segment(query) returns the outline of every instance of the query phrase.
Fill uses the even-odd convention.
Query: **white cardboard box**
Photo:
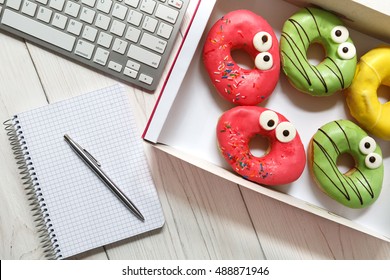
[[[204,69],[201,54],[204,37],[215,21],[228,12],[237,9],[249,9],[263,16],[271,25],[279,39],[283,22],[300,7],[281,0],[268,1],[264,0],[218,0],[200,0],[199,5],[169,78],[161,92],[154,111],[144,132],[144,139],[154,144],[157,148],[231,181],[278,200],[387,241],[390,241],[390,172],[386,172],[390,167],[390,146],[387,142],[377,139],[384,155],[385,173],[384,183],[381,195],[373,205],[366,209],[350,209],[332,200],[316,187],[307,167],[302,175],[296,182],[280,187],[264,187],[246,180],[235,174],[227,164],[219,153],[216,142],[215,127],[219,117],[225,111],[234,106],[223,100],[212,86]],[[339,93],[329,97],[321,98],[312,97],[294,90],[282,73],[278,85],[271,97],[260,105],[282,113],[295,125],[306,148],[312,136],[321,125],[337,119],[352,119],[348,112],[343,94]],[[346,0],[330,1],[312,1],[318,5],[326,2],[324,6],[340,13],[336,2],[343,6],[348,6],[352,14],[355,8],[359,11],[358,18],[367,12],[368,16],[373,10],[372,5],[376,6],[377,12],[385,16],[384,18],[372,18],[367,20],[390,27],[390,16],[385,14],[379,1],[350,1]],[[355,30],[350,29],[351,36],[356,46],[359,57],[374,47],[385,42]],[[386,29],[380,36],[390,40],[390,35]],[[362,4],[368,7],[361,9]],[[354,18],[349,14],[348,19]],[[329,6],[331,2],[335,6]]]
[[[390,1],[376,0],[302,0],[286,0],[300,6],[315,5],[331,11],[338,15],[347,25],[367,34],[380,38],[389,42],[390,38],[389,18],[390,14]]]

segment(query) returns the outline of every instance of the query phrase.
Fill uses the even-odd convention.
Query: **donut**
[[[390,101],[383,104],[378,100],[378,89],[381,85],[390,86],[390,46],[383,46],[371,50],[361,57],[357,66],[355,76],[350,87],[346,90],[346,101],[351,114],[364,129],[376,136],[386,140],[390,140],[390,127],[389,123],[390,117]]]
[[[268,98],[274,90],[279,78],[280,64],[279,44],[276,36],[272,28],[264,18],[248,10],[237,10],[228,13],[214,24],[207,35],[203,50],[203,60],[205,67],[213,85],[221,96],[231,103],[238,105],[256,105]],[[242,50],[254,59],[254,69],[245,69],[239,66],[232,56],[233,50]]]
[[[354,123],[348,120],[339,120],[330,122],[318,129],[311,141],[309,147],[309,165],[313,176],[318,186],[328,195],[333,199],[346,206],[352,208],[364,208],[372,204],[378,197],[381,191],[383,181],[384,171],[381,149],[374,139],[367,135],[364,130]],[[355,166],[345,173],[340,172],[337,165],[337,160],[339,156],[346,153],[351,155],[355,162]]]
[[[298,133],[292,124],[282,115],[276,112],[262,107],[254,106],[237,106],[227,111],[219,118],[216,129],[218,146],[220,151],[224,158],[237,173],[246,179],[260,184],[272,186],[288,184],[298,179],[303,172],[306,162],[305,150]],[[259,157],[252,154],[250,150],[250,142],[257,134],[268,140],[269,144],[268,149],[264,155]]]
[[[344,27],[342,21],[332,14],[326,11],[316,8],[305,8],[300,10],[289,18],[283,25],[280,42],[280,46],[282,69],[290,83],[297,89],[308,94],[315,96],[328,96],[348,87],[351,83],[354,76],[357,61],[356,54],[356,49],[349,35],[348,29]],[[323,46],[326,56],[318,65],[314,65],[309,62],[307,58],[307,52],[311,44],[317,43]]]

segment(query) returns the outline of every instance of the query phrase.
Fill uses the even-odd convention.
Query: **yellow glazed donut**
[[[384,46],[373,49],[362,56],[357,66],[354,78],[350,87],[346,92],[346,100],[351,114],[360,124],[365,129],[376,136],[386,140],[390,140],[390,101],[383,104],[378,100],[377,91],[381,85],[390,86],[390,46]]]

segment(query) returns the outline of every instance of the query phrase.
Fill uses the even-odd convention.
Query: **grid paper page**
[[[164,219],[161,207],[144,153],[140,135],[131,111],[131,105],[121,86],[116,85],[111,87],[19,114],[18,117],[44,198],[61,253],[61,257],[64,258],[163,226]],[[145,217],[145,222],[141,221],[127,209],[109,189],[75,153],[64,139],[64,133],[68,135],[89,152],[99,161],[103,170],[132,201]]]

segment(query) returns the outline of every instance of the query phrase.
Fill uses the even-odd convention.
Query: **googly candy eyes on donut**
[[[384,173],[384,169],[381,150],[376,141],[372,138],[361,128],[349,120],[333,121],[319,128],[313,137],[309,147],[309,165],[313,176],[318,186],[328,195],[335,200],[344,205],[351,208],[364,208],[374,203],[380,194],[382,187]],[[344,174],[339,170],[337,164],[337,158],[346,153],[351,155],[355,162],[355,166],[350,170]]]
[[[357,60],[356,53],[356,49],[349,35],[349,31],[336,16],[326,11],[315,8],[304,8],[293,15],[284,23],[280,43],[281,59],[283,71],[292,85],[299,90],[314,96],[328,96],[346,88],[351,84],[355,72]],[[311,64],[307,57],[307,52],[311,44],[318,43],[322,45],[325,51],[326,55],[322,62],[317,65]]]
[[[371,50],[361,57],[357,66],[356,73],[351,85],[346,92],[346,100],[351,114],[359,123],[363,128],[376,136],[386,140],[390,140],[390,127],[389,123],[390,117],[390,101],[383,104],[378,100],[378,90],[381,85],[390,87],[390,46],[382,46]]]
[[[280,64],[279,44],[276,36],[272,28],[264,18],[248,10],[237,10],[228,13],[213,25],[208,34],[203,49],[203,61],[207,72],[213,85],[221,96],[228,101],[237,105],[257,105],[269,97],[274,90],[279,78]],[[241,50],[247,53],[254,61],[254,65],[253,69],[246,69],[239,66],[232,56],[233,50]]]
[[[294,126],[282,115],[274,111],[265,108],[254,106],[237,106],[224,113],[219,119],[216,130],[219,149],[225,159],[235,171],[243,177],[254,182],[270,186],[288,184],[298,179],[304,170],[306,159],[305,151],[299,135]],[[268,151],[262,156],[254,156],[250,150],[250,142],[256,135],[260,135],[268,140],[269,144]]]

